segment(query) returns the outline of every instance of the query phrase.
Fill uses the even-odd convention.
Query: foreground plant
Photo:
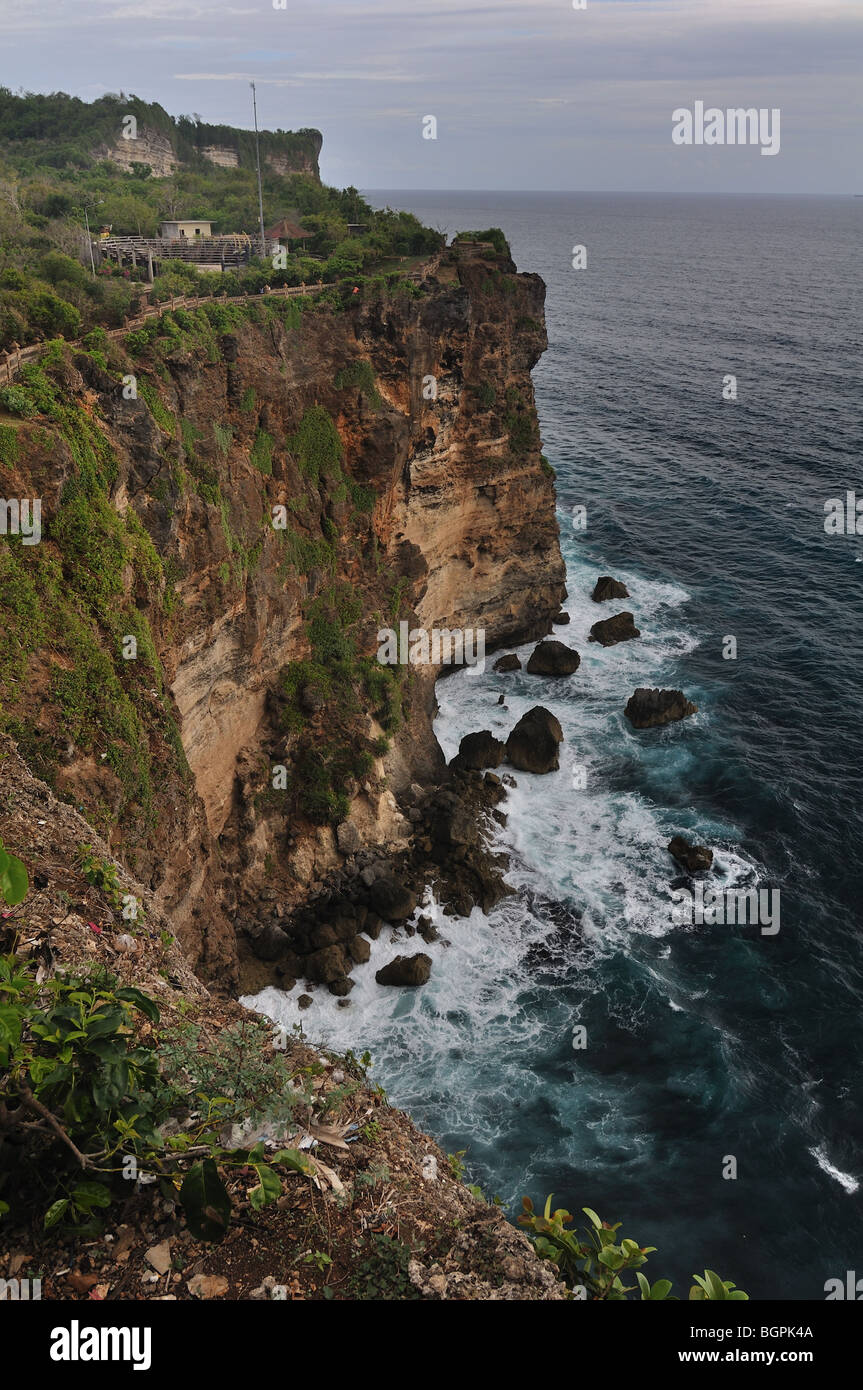
[[[266,1114],[267,1129],[285,1132],[297,1104],[310,1116],[317,1097],[308,1077],[295,1076],[288,1059],[272,1048],[271,1028],[257,1021],[224,1030],[212,1047],[201,1049],[198,1031],[192,1025],[159,1033],[160,1012],[155,1000],[134,987],[122,986],[103,969],[88,976],[36,976],[31,964],[11,954],[0,958],[0,1215],[7,1216],[14,1193],[16,1219],[36,1217],[46,1229],[61,1223],[81,1236],[99,1231],[101,1211],[129,1193],[129,1181],[160,1181],[163,1195],[182,1206],[190,1230],[200,1240],[219,1241],[231,1222],[234,1195],[247,1199],[255,1212],[282,1196],[283,1174],[295,1171],[321,1184],[330,1181],[326,1164],[295,1148],[268,1149],[255,1132],[255,1122]]]
[[[523,1211],[518,1223],[526,1228],[538,1254],[556,1264],[569,1287],[585,1292],[581,1295],[597,1301],[626,1300],[631,1293],[639,1292],[642,1301],[660,1301],[671,1298],[672,1281],[660,1278],[652,1284],[640,1270],[656,1247],[641,1247],[631,1238],[616,1239],[622,1222],[610,1226],[588,1207],[581,1208],[591,1223],[584,1231],[585,1240],[566,1228],[574,1218],[563,1208],[552,1210],[550,1194],[541,1215],[536,1214],[530,1197],[522,1198]],[[723,1281],[713,1271],[705,1270],[703,1276],[693,1275],[695,1282],[689,1292],[689,1300],[748,1300],[748,1295],[729,1281]],[[638,1284],[624,1284],[622,1277],[633,1271]]]

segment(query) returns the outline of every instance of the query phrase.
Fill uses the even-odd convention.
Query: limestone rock
[[[348,820],[339,824],[336,830],[336,837],[339,850],[343,855],[348,856],[357,852],[361,847],[362,842],[359,830],[353,822]]]

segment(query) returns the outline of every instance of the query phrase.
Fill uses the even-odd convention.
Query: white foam
[[[858,1180],[851,1175],[843,1172],[832,1164],[826,1154],[825,1147],[823,1144],[817,1147],[809,1148],[809,1152],[816,1160],[820,1168],[842,1186],[849,1195],[857,1191],[860,1185]]]

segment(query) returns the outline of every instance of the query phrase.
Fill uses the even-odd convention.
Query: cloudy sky
[[[585,9],[574,9],[572,0],[283,0],[201,0],[0,0],[0,85],[37,91],[66,90],[89,100],[107,91],[123,91],[161,102],[172,114],[197,112],[204,120],[250,126],[249,80],[257,80],[261,124],[273,128],[319,127],[323,132],[322,176],[329,182],[371,188],[713,191],[828,193],[863,192],[863,0],[585,0]],[[672,111],[700,100],[717,107],[780,108],[781,148],[777,157],[761,157],[758,147],[681,147],[671,143]],[[437,119],[437,140],[422,139],[423,116]]]

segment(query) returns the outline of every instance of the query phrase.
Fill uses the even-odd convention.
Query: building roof
[[[294,216],[286,216],[265,231],[265,236],[270,240],[309,238],[315,233],[305,230],[302,226],[298,218]]]

